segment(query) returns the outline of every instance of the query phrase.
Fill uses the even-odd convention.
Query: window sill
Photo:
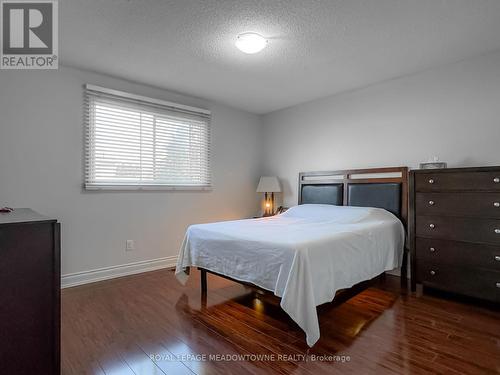
[[[93,185],[95,184],[90,185],[86,184],[83,189],[90,191],[211,191],[213,187],[209,186],[195,186],[185,185],[187,186],[179,185]]]

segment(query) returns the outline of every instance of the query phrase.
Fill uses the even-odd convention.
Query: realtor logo
[[[31,0],[27,1],[11,0],[0,0],[1,40],[0,69],[58,69],[58,13],[57,0]]]

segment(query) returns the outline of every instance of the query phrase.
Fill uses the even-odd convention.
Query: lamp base
[[[274,216],[274,193],[271,193],[269,196],[269,193],[265,193],[265,207],[263,215],[263,217]]]

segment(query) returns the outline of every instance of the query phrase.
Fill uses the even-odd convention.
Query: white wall
[[[255,214],[258,210],[258,196],[255,191],[260,171],[261,122],[258,116],[205,101],[74,69],[64,67],[57,71],[0,71],[0,206],[30,207],[42,213],[59,219],[62,224],[62,273],[66,274],[110,266],[177,255],[185,229],[189,224],[218,220],[242,218]],[[83,117],[83,84],[89,83],[212,110],[213,192],[186,191],[182,192],[87,192],[82,190]],[[136,251],[125,252],[125,239],[135,239]]]
[[[263,117],[265,146],[264,173],[280,176],[284,184],[284,203],[288,206],[297,204],[297,189],[298,173],[302,171],[391,166],[401,166],[418,167],[418,163],[436,155],[453,167],[466,166],[500,165],[500,51],[465,61],[382,83],[359,90],[318,100],[268,114]]]
[[[279,175],[284,183],[286,206],[297,204],[297,180],[299,171],[406,165],[413,167],[430,156],[438,155],[452,166],[500,165],[500,52],[498,52],[343,94],[292,107],[260,117],[213,103],[92,73],[65,67],[57,71],[0,71],[0,206],[29,207],[59,219],[63,225],[62,273],[66,274],[176,255],[186,227],[192,223],[247,217],[257,212],[259,208],[255,187],[261,174]],[[88,192],[82,190],[83,116],[83,86],[85,82],[212,110],[213,172],[214,189],[210,192]],[[125,239],[135,239],[138,250],[125,252]]]

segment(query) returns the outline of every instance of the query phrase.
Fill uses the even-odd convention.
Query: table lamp
[[[273,176],[261,176],[260,180],[256,191],[260,193],[265,193],[265,203],[264,216],[270,216],[274,214],[274,193],[281,192],[281,188],[280,183],[277,177]]]

